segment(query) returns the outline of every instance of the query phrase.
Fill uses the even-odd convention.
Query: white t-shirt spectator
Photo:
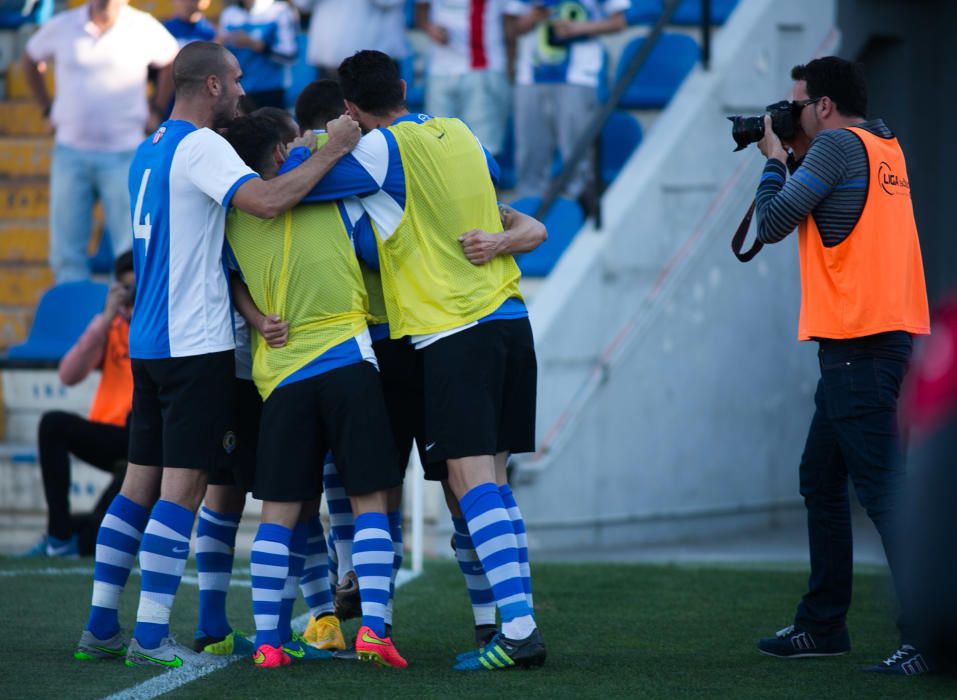
[[[50,118],[56,129],[55,142],[78,149],[116,152],[133,150],[142,141],[148,114],[146,91],[147,69],[164,67],[173,61],[179,49],[176,39],[151,15],[127,6],[122,8],[114,25],[103,33],[89,20],[89,7],[85,5],[56,15],[33,35],[26,45],[26,52],[33,61],[53,61],[56,91]]]
[[[577,39],[563,46],[549,47],[547,41],[547,22],[541,22],[538,28],[521,37],[519,43],[515,82],[519,85],[548,83],[569,84],[591,87],[597,87],[604,58],[604,47],[597,38],[585,38]],[[630,8],[631,0],[579,0],[576,4],[585,11],[585,20],[601,19]],[[563,3],[538,0],[511,0],[507,11],[510,15],[521,16],[531,11],[532,7],[543,5],[550,8],[554,18],[558,18]]]
[[[410,50],[406,35],[404,5],[404,0],[293,0],[302,12],[311,12],[307,60],[310,65],[337,68],[342,60],[360,50],[373,49],[384,52],[397,61],[407,56]]]
[[[436,75],[455,76],[478,70],[488,70],[502,72],[506,70],[506,54],[503,25],[506,8],[509,0],[418,0],[419,4],[430,5],[430,19],[432,23],[445,28],[448,34],[448,43],[443,46],[433,41],[429,61],[429,73]]]

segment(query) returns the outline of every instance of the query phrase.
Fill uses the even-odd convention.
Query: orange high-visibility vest
[[[126,425],[127,416],[131,409],[133,386],[128,346],[129,322],[118,314],[112,321],[109,329],[103,358],[101,379],[95,395],[89,416],[91,421],[111,424],[122,427]]]
[[[837,246],[826,248],[812,214],[799,224],[799,245],[802,293],[798,340],[815,338],[848,339],[891,331],[904,331],[914,334],[929,334],[930,328],[928,304],[921,255],[904,156],[896,138],[885,139],[860,128],[847,129],[861,139],[868,156],[868,190],[863,212],[849,235]]]

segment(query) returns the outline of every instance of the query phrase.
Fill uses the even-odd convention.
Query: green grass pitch
[[[492,698],[499,700],[534,698],[859,698],[956,698],[957,682],[939,678],[884,678],[862,673],[859,668],[892,652],[896,642],[885,577],[871,573],[857,575],[851,621],[852,655],[832,659],[783,661],[760,656],[754,649],[755,639],[785,625],[805,583],[805,573],[744,569],[608,565],[540,565],[533,568],[537,614],[548,648],[548,662],[542,670],[468,674],[451,671],[453,654],[471,647],[471,615],[460,574],[453,562],[433,562],[422,576],[401,588],[397,596],[395,642],[411,664],[405,672],[344,661],[327,661],[263,671],[245,659],[175,690],[168,698],[334,698],[340,700],[387,698]],[[91,588],[90,575],[76,569],[92,569],[92,561],[56,563],[0,559],[0,614],[4,667],[0,677],[0,698],[75,700],[104,697],[166,672],[127,668],[118,662],[76,662],[71,653],[84,623]],[[182,585],[173,613],[173,633],[183,642],[191,641],[198,595],[195,585]],[[231,619],[238,628],[253,631],[249,589],[234,587],[230,593]],[[140,578],[134,574],[122,601],[121,622],[132,624]],[[26,572],[44,567],[65,570],[59,575]],[[354,635],[357,624],[346,624],[346,633]],[[295,614],[305,612],[300,600]]]

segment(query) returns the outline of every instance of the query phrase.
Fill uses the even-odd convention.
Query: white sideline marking
[[[233,656],[213,660],[207,665],[168,670],[152,678],[127,689],[108,696],[103,700],[150,700],[210,674],[228,666],[245,657]],[[403,569],[399,571],[396,582],[396,589],[415,578],[419,575]],[[303,629],[310,615],[306,613],[295,618],[292,622],[293,626],[299,631]]]

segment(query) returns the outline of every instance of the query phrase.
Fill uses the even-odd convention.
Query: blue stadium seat
[[[110,275],[113,269],[114,255],[112,248],[111,237],[109,231],[104,228],[96,251],[93,255],[88,257],[87,264],[92,274],[106,275]]]
[[[698,45],[691,37],[681,34],[672,34],[666,33],[661,35],[645,64],[632,81],[619,102],[619,106],[628,109],[650,109],[663,108],[675,93],[696,64],[700,53]],[[620,78],[627,66],[643,45],[645,38],[637,38],[627,44],[618,63],[617,77]]]
[[[509,190],[515,187],[517,179],[515,161],[515,151],[514,130],[511,116],[507,120],[505,135],[502,152],[495,157],[500,167],[500,174],[498,186],[499,190]]]
[[[41,24],[49,20],[54,11],[54,0],[37,0],[33,3],[29,0],[4,0],[0,5],[0,29],[16,29],[27,24]]]
[[[39,303],[29,337],[25,343],[11,347],[8,354],[9,359],[48,361],[58,361],[80,337],[94,315],[103,309],[108,288],[106,284],[83,281],[58,284],[45,292]]]
[[[552,206],[544,220],[548,233],[548,240],[535,250],[516,257],[523,275],[543,277],[548,275],[580,229],[584,221],[584,215],[579,205],[574,200],[559,198]],[[533,215],[541,203],[541,197],[528,197],[514,201],[511,206],[523,213]]]
[[[424,107],[424,95],[425,89],[423,84],[416,78],[415,71],[415,54],[413,53],[400,61],[400,77],[406,81],[407,87],[406,102],[409,109],[412,112],[422,111]]]
[[[662,0],[631,0],[631,7],[625,11],[626,22],[630,25],[647,25],[654,24],[657,20],[661,13],[662,7]]]
[[[307,63],[306,54],[308,39],[306,33],[299,33],[297,37],[297,60],[290,68],[291,78],[290,84],[286,91],[286,107],[292,108],[303,89],[317,78],[316,68]]]
[[[642,140],[642,130],[639,121],[626,112],[616,111],[609,116],[602,131],[601,146],[601,160],[602,178],[605,184],[613,181]]]
[[[702,19],[701,0],[683,0],[676,10],[671,23],[677,25],[699,25]],[[711,23],[721,25],[726,21],[737,4],[737,0],[711,0]]]

